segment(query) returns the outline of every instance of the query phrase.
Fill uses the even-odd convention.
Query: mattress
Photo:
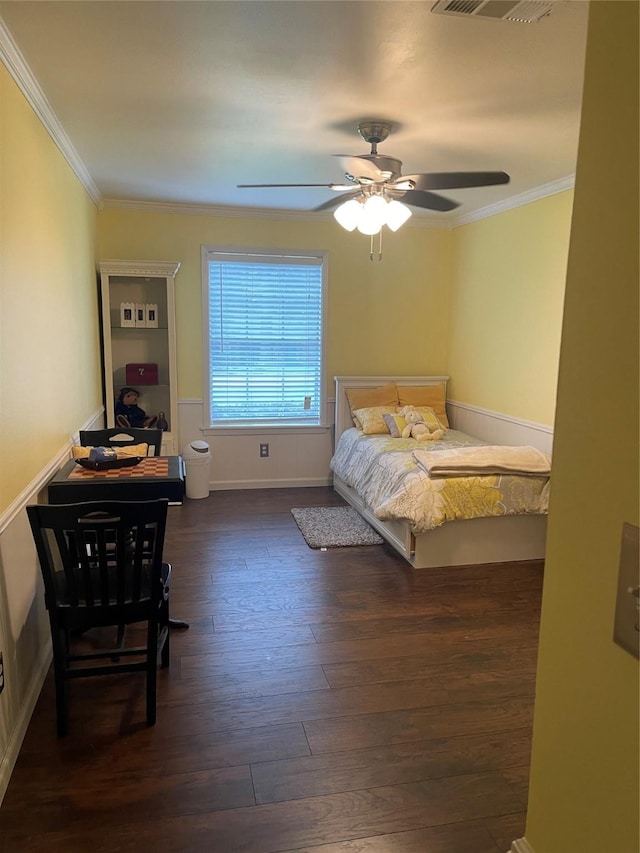
[[[508,474],[432,477],[417,463],[412,451],[417,449],[431,453],[458,448],[483,446],[487,443],[457,430],[449,429],[439,441],[419,442],[414,439],[393,438],[388,435],[365,435],[355,427],[342,432],[331,463],[331,470],[359,495],[380,521],[400,520],[408,522],[413,533],[420,534],[436,528],[449,521],[485,517],[527,514],[546,514],[548,510],[550,478],[546,476],[523,476]]]

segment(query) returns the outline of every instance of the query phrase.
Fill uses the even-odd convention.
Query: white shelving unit
[[[138,404],[149,416],[164,412],[168,423],[168,430],[163,434],[162,455],[178,455],[178,434],[175,313],[175,279],[180,266],[179,262],[103,260],[100,265],[105,405],[107,427],[115,427],[115,404],[122,387],[132,386],[141,394]],[[154,321],[158,324],[141,325],[123,325],[122,307],[123,303],[144,306],[151,305],[158,307]],[[127,381],[127,364],[149,364],[157,366],[157,383],[148,384],[138,381]]]

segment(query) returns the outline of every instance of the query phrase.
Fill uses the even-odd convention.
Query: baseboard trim
[[[333,483],[333,477],[318,478],[301,480],[295,479],[280,480],[276,479],[244,481],[218,481],[209,484],[211,491],[238,490],[266,489],[283,488],[293,488],[316,487],[331,486]]]
[[[32,678],[16,724],[13,729],[5,752],[0,763],[0,805],[1,805],[8,786],[16,762],[43,684],[52,662],[52,651],[51,646],[49,642],[43,650],[35,672]],[[56,735],[52,731],[52,736]]]
[[[534,849],[531,846],[525,837],[514,840],[512,843],[509,853],[535,853]]]

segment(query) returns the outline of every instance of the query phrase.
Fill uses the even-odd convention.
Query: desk
[[[140,501],[168,498],[170,503],[179,504],[183,501],[185,488],[183,459],[179,456],[145,457],[135,466],[109,470],[95,471],[82,468],[73,459],[66,463],[49,484],[48,495],[50,504],[62,504],[83,502],[112,500],[121,501]]]
[[[137,466],[101,471],[85,470],[72,459],[64,465],[49,484],[48,495],[50,504],[63,504],[96,501],[141,501],[168,498],[171,504],[182,504],[185,489],[183,459],[179,456],[167,457],[144,457]],[[176,628],[188,628],[188,624],[182,620],[169,619],[170,626]]]

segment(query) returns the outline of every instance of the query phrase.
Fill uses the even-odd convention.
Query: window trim
[[[261,434],[269,431],[280,433],[284,431],[297,432],[324,431],[330,426],[327,416],[327,382],[326,373],[328,282],[329,253],[325,250],[305,250],[297,248],[287,248],[244,246],[213,244],[201,244],[202,346],[202,431],[206,434],[230,434],[240,432],[247,434],[250,429]],[[319,262],[322,270],[321,314],[322,328],[320,362],[320,385],[319,418],[317,423],[297,423],[289,421],[281,424],[270,421],[262,424],[258,421],[232,424],[228,423],[212,424],[210,418],[209,356],[210,350],[209,327],[209,261],[212,255],[263,256],[288,258],[312,259]]]

